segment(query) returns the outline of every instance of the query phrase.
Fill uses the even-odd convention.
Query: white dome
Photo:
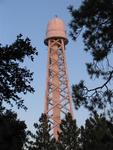
[[[48,41],[48,39],[55,38],[63,38],[65,40],[65,44],[67,44],[68,40],[67,41],[65,26],[63,20],[59,19],[61,18],[56,17],[54,18],[53,19],[49,21],[47,28],[46,37],[44,42],[45,42],[46,45]]]

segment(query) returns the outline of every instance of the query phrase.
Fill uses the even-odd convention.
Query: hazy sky
[[[36,47],[38,50],[39,54],[34,63],[26,63],[30,69],[34,72],[34,80],[33,85],[35,89],[35,93],[32,95],[33,94],[28,94],[24,96],[25,101],[25,105],[28,107],[28,111],[26,113],[23,109],[18,110],[15,108],[18,113],[19,117],[22,120],[26,120],[29,129],[31,129],[34,122],[37,122],[41,114],[44,110],[45,85],[46,78],[47,56],[47,48],[43,43],[47,26],[48,21],[54,17],[56,15],[62,19],[63,19],[66,25],[67,33],[69,33],[69,28],[68,24],[69,24],[71,18],[69,13],[67,9],[67,7],[71,4],[77,7],[79,6],[82,0],[0,0],[0,43],[5,44],[9,44],[13,42],[16,38],[16,36],[20,33],[24,35],[24,38],[28,36],[31,40],[32,41],[32,45]],[[94,84],[91,84],[86,72],[84,62],[86,62],[89,57],[82,51],[83,47],[82,40],[81,38],[78,39],[76,43],[72,41],[70,37],[68,35],[69,43],[66,47],[66,52],[68,69],[68,73],[71,85],[75,83],[77,83],[82,79],[86,79],[91,86]],[[87,113],[83,108],[81,111],[77,111],[73,110],[78,124],[81,125],[86,117]]]

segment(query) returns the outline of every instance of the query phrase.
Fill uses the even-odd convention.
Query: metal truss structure
[[[48,50],[48,60],[47,77],[46,88],[45,107],[45,112],[47,115],[50,121],[51,125],[51,132],[56,139],[58,139],[58,132],[60,132],[60,128],[61,118],[62,120],[67,112],[68,114],[68,112],[72,114],[72,103],[70,90],[68,77],[67,73],[67,69],[65,52],[65,48],[66,42],[65,38],[55,37],[54,39],[54,37],[47,40]]]

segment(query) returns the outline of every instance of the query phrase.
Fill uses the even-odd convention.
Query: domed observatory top
[[[63,20],[59,19],[61,18],[56,17],[54,18],[53,19],[49,21],[46,34],[46,37],[44,41],[45,44],[48,45],[48,40],[53,38],[56,39],[57,38],[64,39],[65,45],[66,43],[67,45],[68,41],[66,34],[65,26]]]

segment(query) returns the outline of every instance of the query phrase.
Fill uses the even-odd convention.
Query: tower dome
[[[46,37],[44,41],[45,44],[48,45],[48,39],[55,38],[55,39],[58,38],[63,38],[65,42],[66,45],[68,42],[68,38],[67,40],[65,26],[63,20],[59,19],[61,18],[56,17],[54,18],[53,19],[49,21],[47,28]]]

